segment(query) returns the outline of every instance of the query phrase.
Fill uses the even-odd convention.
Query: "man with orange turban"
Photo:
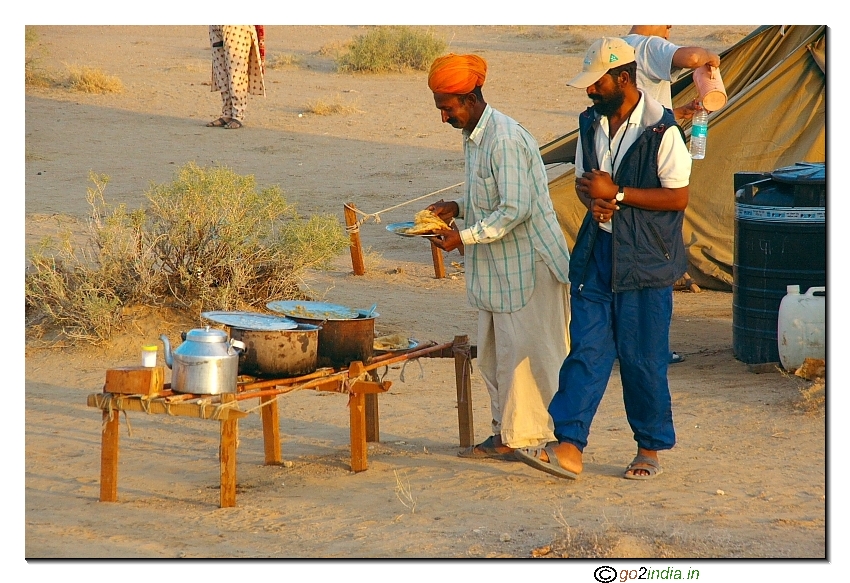
[[[550,199],[546,172],[536,140],[519,123],[489,106],[482,95],[488,65],[480,56],[448,54],[433,61],[427,80],[443,122],[462,130],[466,180],[462,197],[454,201],[440,201],[427,208],[447,221],[456,217],[464,220],[464,229],[439,231],[433,242],[445,251],[464,247],[467,294],[471,304],[479,309],[477,353],[479,369],[491,398],[492,435],[482,442],[457,453],[464,458],[514,459],[515,448],[540,446],[554,440],[553,424],[546,408],[558,387],[558,371],[569,349],[567,278],[569,267],[569,251]]]

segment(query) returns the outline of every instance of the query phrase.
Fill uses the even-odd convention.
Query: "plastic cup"
[[[147,345],[142,347],[142,366],[147,367],[156,367],[157,361],[157,355],[158,347],[155,345]]]
[[[693,75],[693,79],[700,96],[703,108],[710,112],[717,111],[726,105],[727,99],[726,91],[721,77],[719,68],[713,67],[709,68],[704,65],[694,70]]]

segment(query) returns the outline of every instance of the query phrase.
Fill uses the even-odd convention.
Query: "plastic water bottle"
[[[691,157],[696,160],[703,159],[705,155],[708,126],[708,113],[705,109],[701,109],[693,115],[691,131],[690,150]]]

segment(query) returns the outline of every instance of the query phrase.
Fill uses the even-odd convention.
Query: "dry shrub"
[[[531,550],[532,558],[588,558],[599,559],[612,557],[611,553],[616,545],[616,538],[605,532],[588,532],[571,528],[563,524],[563,530],[551,544]]]
[[[173,183],[152,186],[147,195],[148,207],[129,211],[124,205],[109,207],[102,197],[109,177],[90,174],[95,187],[88,189],[88,201],[92,209],[89,221],[89,242],[75,249],[67,236],[57,243],[46,241],[30,255],[30,266],[25,280],[27,324],[58,328],[65,337],[98,343],[108,339],[122,323],[122,309],[139,305],[172,307],[191,313],[207,310],[262,309],[268,301],[303,297],[298,285],[304,269],[324,267],[351,243],[337,218],[320,215],[301,218],[277,186],[257,191],[253,176],[240,176],[223,167],[205,169],[190,163],[179,169]]]
[[[320,56],[331,57],[335,59],[348,49],[350,43],[338,41],[335,41],[321,46],[317,52]]]
[[[275,70],[293,66],[298,66],[300,61],[296,55],[287,53],[288,54],[276,54],[267,56],[265,62],[265,68],[269,70]]]
[[[38,43],[38,36],[35,30],[30,27],[25,27],[25,87],[40,87],[38,88],[50,87],[56,84],[55,79],[47,72],[41,68],[40,62],[45,50]]]
[[[99,69],[87,67],[68,66],[69,72],[68,83],[70,88],[80,92],[101,94],[106,93],[119,93],[123,91],[123,84],[119,78],[108,74]]]
[[[345,115],[357,113],[363,113],[355,105],[343,103],[337,95],[330,103],[320,99],[306,103],[305,109],[306,112],[318,115],[331,115],[340,114]]]
[[[69,236],[65,236],[57,243],[45,239],[30,256],[30,272],[25,279],[26,314],[27,328],[31,327],[38,337],[48,328],[58,328],[62,335],[72,340],[83,340],[96,344],[102,344],[111,336],[120,318],[122,305],[121,300],[109,285],[101,271],[84,264],[85,259],[81,259],[74,251]]]
[[[740,33],[728,30],[720,30],[711,33],[703,37],[706,43],[712,45],[718,45],[726,47],[730,47],[746,36]]]
[[[807,414],[814,415],[823,414],[825,410],[825,359],[805,358],[803,364],[794,371],[787,371],[779,369],[780,373],[795,384],[799,394],[792,404],[794,408]]]
[[[569,32],[565,34],[561,44],[564,45],[564,50],[568,52],[581,52],[586,51],[590,43],[584,35]]]
[[[800,388],[800,399],[796,406],[807,414],[815,415],[824,413],[825,405],[825,380],[819,379],[801,387]]]
[[[538,39],[547,39],[556,38],[562,35],[563,31],[559,27],[547,26],[523,26],[521,25],[517,27],[516,37],[535,40]]]
[[[357,37],[347,45],[347,51],[336,59],[339,70],[345,72],[369,72],[373,73],[400,72],[411,70],[427,70],[435,58],[445,52],[447,44],[429,31],[423,31],[405,26],[378,26],[365,34]]]

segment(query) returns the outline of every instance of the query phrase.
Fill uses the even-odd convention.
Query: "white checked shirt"
[[[466,177],[464,197],[456,201],[466,227],[459,233],[464,244],[467,291],[470,303],[477,308],[493,312],[515,312],[526,305],[534,289],[534,270],[544,265],[536,261],[539,257],[561,283],[568,283],[569,255],[567,244],[553,208],[548,189],[548,181],[538,145],[532,135],[514,120],[487,105],[475,129],[471,133],[463,132]]]

